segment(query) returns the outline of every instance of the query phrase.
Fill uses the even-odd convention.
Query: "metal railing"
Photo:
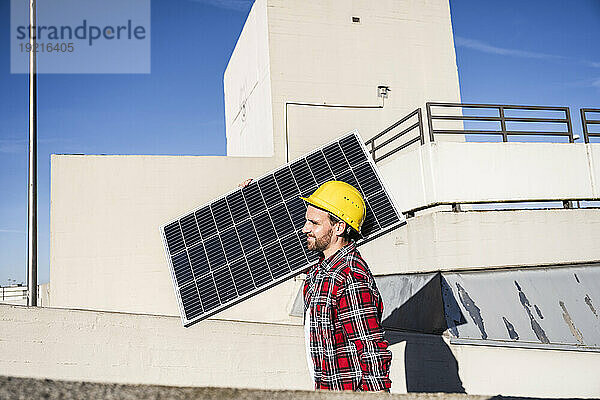
[[[573,144],[574,140],[569,107],[503,105],[493,104],[439,103],[435,102],[427,102],[426,105],[430,142],[434,142],[436,134],[464,134],[502,135],[503,142],[508,142],[509,135],[530,135],[534,136],[547,135],[568,137],[569,141]],[[500,130],[451,129],[434,129],[433,124],[433,120],[459,121],[500,122]],[[434,115],[432,112],[432,107],[437,107],[467,109],[490,109],[498,111],[498,116],[476,116],[454,115]],[[513,130],[507,128],[507,123],[541,123],[564,124],[566,131],[560,132],[555,131],[527,130]],[[505,111],[514,110],[556,112],[560,112],[564,113],[564,118],[530,117],[516,117],[506,116]]]
[[[365,144],[369,149],[369,151],[375,162],[380,161],[401,150],[415,143],[420,141],[421,145],[425,144],[421,108],[417,108],[409,114],[404,117],[365,142]],[[418,135],[395,148],[378,157],[375,152],[381,149],[389,144],[414,131],[416,129],[418,129]],[[416,116],[418,120],[398,133],[388,138],[384,138],[382,137],[396,128],[408,121]],[[376,145],[375,142],[380,139],[384,141]]]
[[[600,125],[600,120],[588,119],[587,113],[600,113],[600,109],[588,108],[582,108],[580,109],[582,128],[583,128],[584,142],[589,144],[589,137],[600,137],[600,132],[589,132],[589,125]]]
[[[528,136],[553,136],[566,137],[571,144],[575,141],[569,107],[504,105],[498,104],[478,104],[427,102],[426,107],[430,141],[434,142],[436,134],[483,135],[501,135],[503,142],[508,142],[509,136],[523,135]],[[411,145],[420,141],[422,146],[425,142],[421,108],[418,108],[365,142],[373,159],[378,162]],[[435,120],[444,121],[461,121],[493,122],[499,124],[500,130],[450,129],[433,129]],[[600,113],[600,108],[580,108],[584,140],[587,144],[592,137],[600,137],[600,132],[590,132],[590,125],[600,125],[600,119],[590,119],[589,113]],[[493,110],[497,111],[497,116],[481,115],[435,115],[432,111],[432,107],[440,107],[452,109],[466,109]],[[564,129],[563,131],[523,130],[515,130],[507,128],[507,123],[525,123],[532,127],[536,124],[560,124]],[[525,117],[507,116],[505,111],[512,111],[553,112],[562,114],[560,118],[555,118],[540,116]],[[391,143],[418,129],[418,136],[389,149]],[[407,122],[416,116],[416,121],[398,133],[392,136],[386,135]],[[377,155],[376,151],[387,151],[382,155]]]
[[[27,286],[9,286],[7,287],[0,287],[0,303],[12,303],[22,301],[27,299]]]

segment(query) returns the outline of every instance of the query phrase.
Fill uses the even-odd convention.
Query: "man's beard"
[[[307,236],[307,246],[308,250],[323,252],[329,246],[333,232],[330,229],[329,232],[322,237],[318,239],[313,236],[312,235],[312,239],[314,239],[314,242],[309,241],[309,236]]]

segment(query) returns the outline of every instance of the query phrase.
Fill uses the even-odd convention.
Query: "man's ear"
[[[342,236],[345,232],[348,226],[346,222],[342,221],[341,221],[336,224],[335,225],[335,234],[338,236]]]

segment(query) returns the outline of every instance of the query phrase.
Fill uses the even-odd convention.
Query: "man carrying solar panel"
[[[320,261],[308,270],[304,286],[305,334],[308,367],[316,389],[367,391],[389,391],[390,386],[389,371],[392,355],[388,348],[388,342],[384,340],[381,319],[383,304],[371,272],[355,246],[366,213],[364,200],[359,191],[349,184],[341,181],[327,181],[307,198],[301,198],[308,203],[305,225],[301,231],[307,235],[307,248],[321,253]],[[239,185],[243,187],[251,183],[249,179]]]
[[[305,329],[308,365],[317,389],[372,391],[390,390],[389,369],[392,356],[384,339],[381,324],[383,304],[371,272],[355,246],[365,215],[365,203],[359,191],[349,184],[339,181],[328,181],[307,198],[303,198],[308,204],[305,224],[302,230],[307,236],[307,249],[321,252],[320,260],[307,273],[304,288],[305,316]]]

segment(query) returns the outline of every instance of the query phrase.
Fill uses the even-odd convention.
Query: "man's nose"
[[[302,233],[306,233],[310,232],[310,230],[307,226],[308,221],[306,222],[305,223],[302,229]]]

